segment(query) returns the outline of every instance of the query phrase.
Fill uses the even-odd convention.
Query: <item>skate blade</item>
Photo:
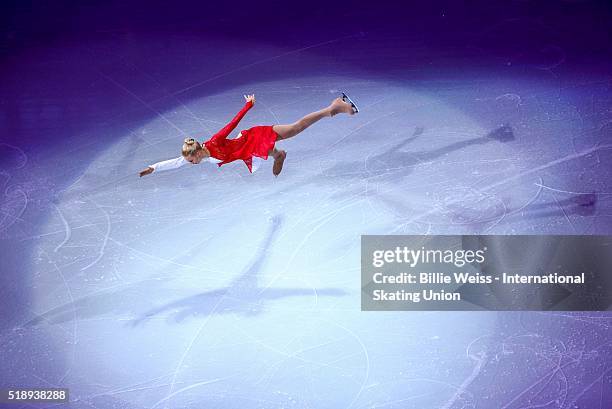
[[[345,103],[346,102],[350,103],[354,113],[358,113],[359,111],[358,107],[356,105],[352,100],[346,93],[342,92],[342,99]]]

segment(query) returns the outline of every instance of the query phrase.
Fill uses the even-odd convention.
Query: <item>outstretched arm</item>
[[[241,110],[230,122],[219,131],[210,138],[212,140],[220,139],[224,139],[233,131],[249,109],[254,105],[255,99],[255,95],[245,95],[246,104]]]
[[[189,163],[183,156],[163,161],[155,163],[156,164],[151,165],[139,172],[140,177],[150,174],[150,173],[168,170],[175,169],[183,166]]]

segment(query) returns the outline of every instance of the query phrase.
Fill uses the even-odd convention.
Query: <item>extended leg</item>
[[[279,136],[277,140],[281,140],[290,138],[298,134],[316,122],[325,117],[330,117],[340,113],[354,114],[351,105],[345,102],[340,98],[336,98],[328,107],[309,114],[303,117],[299,120],[291,124],[285,125],[274,125],[273,129]]]

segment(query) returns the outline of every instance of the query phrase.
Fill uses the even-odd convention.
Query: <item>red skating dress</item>
[[[247,102],[238,114],[224,127],[203,144],[209,151],[212,157],[222,161],[217,165],[219,166],[240,159],[244,161],[250,172],[252,173],[252,157],[256,156],[264,159],[268,159],[268,152],[273,149],[278,135],[273,130],[272,126],[258,126],[240,131],[241,135],[233,139],[227,139],[227,136],[233,131],[249,109],[253,106],[253,102]]]

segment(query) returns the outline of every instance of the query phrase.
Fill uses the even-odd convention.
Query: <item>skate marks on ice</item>
[[[259,274],[266,264],[268,254],[275,241],[282,224],[282,216],[273,216],[270,221],[269,229],[258,250],[243,273],[232,281],[228,286],[180,299],[161,306],[152,308],[142,314],[142,295],[147,294],[149,298],[163,299],[165,280],[151,279],[116,285],[70,302],[42,313],[23,325],[29,327],[44,324],[60,324],[74,320],[83,320],[104,318],[128,321],[134,327],[158,316],[166,316],[168,322],[180,323],[189,317],[203,317],[216,314],[229,314],[256,315],[264,312],[266,303],[289,297],[340,297],[348,294],[341,288],[272,288],[260,286]]]
[[[556,166],[574,166],[576,161],[586,160],[589,156],[609,150],[610,146],[606,144],[599,144],[583,151],[568,154],[535,167],[513,170],[503,166],[504,162],[514,167],[515,155],[488,160],[469,148],[487,144],[508,144],[516,140],[513,129],[508,123],[480,137],[470,138],[431,150],[407,150],[407,144],[416,142],[423,133],[423,128],[417,128],[413,135],[385,149],[382,153],[374,152],[364,160],[336,163],[303,182],[321,187],[344,186],[333,193],[333,197],[344,197],[349,193],[357,193],[387,208],[387,203],[396,203],[390,209],[395,216],[407,221],[398,228],[403,229],[410,223],[458,226],[463,225],[477,232],[485,232],[503,223],[515,224],[528,219],[564,220],[573,233],[585,230],[576,227],[572,216],[592,218],[598,216],[598,203],[604,194],[591,187],[591,192],[572,194],[544,192],[540,189],[530,198],[512,187],[513,183],[522,190],[532,190],[543,184],[541,173]],[[419,188],[416,178],[410,176],[418,166],[420,178],[424,169],[428,170],[426,183],[430,192],[419,192],[423,194],[433,194],[425,200],[433,200],[432,208],[421,216],[431,216],[420,220],[414,217],[421,212],[407,201],[398,197],[398,184],[402,185],[401,190],[408,192],[414,187]],[[464,162],[457,162],[469,168],[470,158],[473,165],[471,174],[456,172],[443,168],[453,163],[448,161],[448,155],[457,152]],[[526,184],[518,179],[537,174],[534,183]],[[364,137],[366,141],[384,139],[381,134]],[[430,169],[440,161],[443,166],[438,173]],[[510,149],[521,148],[519,144]]]
[[[15,176],[14,172],[24,168],[28,162],[28,158],[25,152],[17,146],[11,144],[0,142],[0,239],[2,233],[15,223],[20,220],[28,205],[28,195],[25,188],[17,183],[16,186],[12,180]]]
[[[407,178],[415,166],[427,164],[435,161],[455,151],[462,151],[472,146],[490,143],[495,141],[506,142],[514,140],[512,128],[507,124],[482,136],[456,142],[437,149],[424,151],[402,151],[407,145],[423,135],[425,131],[423,127],[417,127],[412,136],[389,147],[381,153],[369,156],[364,160],[340,163],[326,170],[316,179],[315,183],[330,179],[367,179],[376,178],[383,181],[396,182],[398,178]],[[380,139],[383,135],[371,135],[367,138]],[[435,139],[434,135],[428,135],[429,138]]]
[[[409,146],[425,138],[436,140],[435,136],[427,132],[424,127],[416,127],[411,136],[387,146],[381,152],[376,148],[363,159],[350,162],[340,161],[312,176],[292,185],[296,188],[306,185],[329,190],[331,198],[336,199],[356,194],[367,199],[374,206],[381,205],[386,208],[388,203],[396,203],[390,210],[397,214],[415,214],[417,209],[411,209],[409,203],[403,198],[396,197],[398,192],[403,190],[410,191],[410,187],[417,187],[418,183],[412,176],[413,171],[418,168],[429,170],[442,160],[446,161],[448,156],[455,152],[462,155],[471,148],[485,144],[504,144],[514,141],[515,137],[511,126],[506,124],[483,135],[462,140],[431,150],[422,149],[416,150]],[[452,180],[430,173],[426,182],[430,189],[435,193],[437,189],[452,184]],[[366,132],[366,136],[360,136],[365,140],[382,140],[384,135]],[[424,139],[419,146],[428,143]],[[450,174],[454,177],[461,176],[456,173]],[[393,140],[398,140],[397,135],[393,135]],[[497,215],[490,215],[494,220]]]
[[[612,350],[604,332],[610,330],[611,316],[593,313],[588,315],[568,312],[518,312],[498,315],[498,326],[496,332],[473,340],[478,347],[477,354],[469,353],[470,358],[477,362],[476,366],[481,374],[474,379],[466,378],[470,383],[466,393],[454,396],[445,407],[497,407],[507,409],[530,407],[572,408],[577,407],[604,407],[610,398],[606,384],[612,371],[605,363],[610,361]],[[507,384],[503,391],[492,391],[496,386],[489,381],[493,375],[515,380]],[[527,372],[523,371],[526,366],[532,369]],[[591,336],[576,336],[581,333]]]
[[[241,275],[235,279],[226,287],[201,293],[194,296],[186,297],[151,310],[131,322],[134,325],[138,325],[155,316],[170,312],[170,315],[175,322],[181,322],[189,316],[207,316],[213,314],[221,314],[238,313],[246,315],[254,315],[262,313],[266,302],[289,297],[310,296],[318,297],[323,296],[337,297],[347,295],[345,291],[339,288],[325,288],[321,289],[309,288],[279,288],[261,287],[258,275],[266,263],[268,252],[273,245],[282,223],[282,217],[274,216],[266,236],[262,241],[261,247],[251,260],[249,265]]]
[[[568,222],[569,226],[573,226],[569,216],[579,216],[586,217],[595,215],[597,211],[598,194],[594,193],[571,195],[567,198],[557,199],[556,197],[533,204],[534,200],[520,206],[512,206],[510,197],[496,198],[482,194],[478,200],[470,201],[470,208],[459,203],[450,203],[446,208],[448,217],[453,225],[465,225],[482,229],[484,225],[491,223],[499,224],[503,219],[509,221],[526,218],[531,220],[540,219],[547,219],[553,217],[564,217]],[[541,195],[540,189],[534,199]]]

